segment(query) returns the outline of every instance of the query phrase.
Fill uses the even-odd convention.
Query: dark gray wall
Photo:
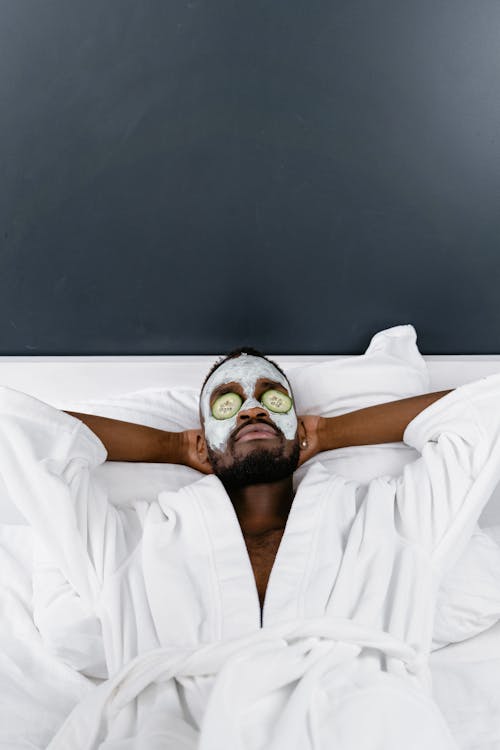
[[[500,353],[500,55],[499,51],[500,3],[496,0],[212,0],[98,0],[0,0],[0,354],[212,354],[247,343],[270,353],[360,353],[376,329],[412,321],[424,353]]]

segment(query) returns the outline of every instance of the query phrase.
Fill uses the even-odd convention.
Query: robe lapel
[[[324,505],[328,498],[332,477],[323,464],[317,461],[309,469],[298,486],[270,576],[263,607],[263,627],[275,625],[307,616],[305,600],[309,582],[314,572],[318,536],[324,511]]]
[[[171,530],[170,541],[158,556],[164,560],[168,557],[167,569],[174,570],[178,582],[176,598],[186,600],[187,611],[191,611],[191,623],[182,622],[187,632],[191,634],[190,641],[197,635],[211,641],[236,637],[253,632],[260,627],[260,609],[255,581],[243,536],[234,509],[221,481],[214,475],[207,475],[200,480],[174,493],[168,492],[160,493],[158,501],[165,516],[175,520],[175,529]],[[171,628],[166,614],[162,631],[170,632]],[[204,628],[200,622],[204,618],[208,621]]]

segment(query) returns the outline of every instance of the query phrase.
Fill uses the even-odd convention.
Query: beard
[[[216,455],[208,446],[208,456],[214,473],[227,489],[235,489],[250,485],[275,482],[288,477],[293,474],[299,464],[300,450],[298,439],[294,444],[291,455],[287,456],[283,455],[283,449],[279,447],[274,449],[260,448],[255,449],[242,458],[235,458],[232,453],[234,461],[230,467],[222,466]]]

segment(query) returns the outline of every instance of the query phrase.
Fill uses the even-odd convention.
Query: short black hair
[[[201,388],[201,392],[202,392],[207,381],[215,370],[228,360],[237,357],[243,353],[263,358],[264,359],[274,365],[279,372],[284,376],[288,383],[289,382],[285,372],[273,361],[268,358],[268,357],[258,350],[252,347],[241,347],[233,350],[218,360],[212,367],[206,376]]]

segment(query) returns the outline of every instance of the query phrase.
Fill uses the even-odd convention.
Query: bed
[[[32,614],[32,541],[29,527],[0,486],[0,606],[2,613],[0,634],[0,747],[12,750],[44,747],[75,703],[98,682],[98,678],[86,676],[46,650]],[[94,412],[139,421],[153,426],[172,425],[162,421],[155,405],[142,420],[137,409],[137,401],[127,399],[127,395],[147,393],[157,396],[165,391],[177,390],[192,399],[218,354],[204,356],[42,357],[0,357],[0,385],[26,393],[59,409]],[[435,697],[460,747],[464,750],[499,750],[500,743],[500,610],[497,617],[490,615],[490,624],[475,635],[436,648],[430,656]],[[500,356],[424,356],[423,361],[430,391],[453,388],[500,371]],[[140,491],[141,481],[149,482],[151,499],[165,482],[187,483],[196,473],[186,467],[182,475],[164,473],[173,467],[106,464],[102,479],[114,487],[113,502],[127,502],[121,494],[124,483],[129,484],[127,492]],[[270,355],[291,377],[317,366],[362,363],[362,357]],[[500,547],[500,486],[479,518],[479,527]],[[497,585],[500,591],[500,566]],[[120,404],[130,411],[120,411]]]

